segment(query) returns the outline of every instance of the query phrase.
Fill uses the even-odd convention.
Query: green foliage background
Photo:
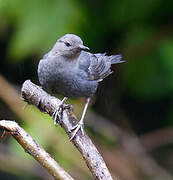
[[[155,130],[158,128],[162,128],[173,125],[172,109],[173,105],[173,27],[172,18],[173,20],[173,0],[150,0],[145,1],[133,0],[82,0],[24,0],[0,0],[0,66],[1,74],[9,80],[13,84],[21,86],[22,82],[27,79],[31,79],[38,83],[36,72],[38,62],[44,54],[50,50],[58,38],[67,33],[73,33],[79,35],[83,40],[85,45],[89,46],[92,52],[106,52],[109,54],[121,53],[126,63],[119,66],[113,66],[114,74],[101,84],[96,95],[96,99],[92,109],[102,115],[110,119],[111,122],[118,124],[124,128],[130,125],[137,134],[141,134]],[[121,118],[126,116],[125,120]],[[1,118],[7,118],[2,116]]]

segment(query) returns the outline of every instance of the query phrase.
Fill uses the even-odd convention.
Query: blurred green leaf
[[[108,1],[110,2],[110,6],[109,13],[111,23],[116,26],[120,27],[124,27],[128,25],[138,24],[140,22],[144,23],[145,19],[146,21],[148,17],[150,17],[154,10],[157,9],[160,0],[142,1],[134,0],[130,1],[126,0],[123,0],[119,1]]]
[[[38,1],[31,0],[21,1],[23,0],[18,0],[10,1],[12,0],[3,1],[1,7],[2,11],[1,13],[5,16],[12,22],[14,22],[13,26],[16,26],[15,31],[12,37],[9,47],[9,56],[14,60],[20,60],[25,57],[38,51],[42,51],[44,52],[51,48],[55,42],[58,38],[66,33],[79,33],[78,30],[79,26],[82,26],[83,23],[85,23],[84,16],[85,12],[83,7],[76,1],[72,0],[57,0],[59,1],[54,0],[50,1],[44,0],[36,0]]]
[[[172,94],[173,90],[173,41],[169,40],[170,41],[163,41],[158,49],[153,50],[153,51],[150,55],[142,57],[139,58],[141,59],[134,59],[130,61],[126,67],[126,74],[123,75],[127,77],[126,81],[130,94],[131,92],[134,96],[146,99],[147,98],[156,98],[170,94]]]

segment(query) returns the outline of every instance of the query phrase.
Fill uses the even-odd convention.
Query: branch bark
[[[24,149],[24,150],[32,156],[53,176],[55,180],[73,180],[73,178],[51,157],[35,140],[23,129],[15,122],[13,121],[1,120],[0,122],[0,126],[4,128],[5,129],[5,133],[3,133],[3,135],[7,134],[11,134],[18,142]]]
[[[79,151],[83,157],[88,167],[93,175],[95,180],[112,180],[111,174],[110,173],[102,157],[88,136],[84,132],[84,136],[79,130],[77,134],[72,140],[72,142],[76,147]],[[61,101],[58,99],[48,94],[42,89],[38,86],[34,84],[29,80],[28,80],[23,83],[21,94],[23,99],[30,104],[32,104],[36,106],[41,111],[48,114],[52,116],[54,111],[57,109]],[[63,117],[61,122],[60,123],[61,127],[64,128],[65,131],[69,137],[69,138],[72,136],[72,132],[70,130],[76,123],[77,125],[77,120],[73,113],[69,110],[65,110],[64,112],[63,110]]]

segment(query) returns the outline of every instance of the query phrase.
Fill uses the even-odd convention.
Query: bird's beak
[[[81,45],[78,46],[82,49],[80,50],[90,50],[87,46]]]

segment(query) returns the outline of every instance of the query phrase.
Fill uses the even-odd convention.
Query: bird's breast
[[[44,89],[50,92],[54,93],[58,93],[65,96],[70,97],[88,97],[92,96],[95,92],[97,88],[98,83],[95,81],[90,81],[88,80],[86,72],[82,71],[73,63],[55,62],[51,63],[46,60],[41,60],[38,67],[38,74],[40,83]]]

